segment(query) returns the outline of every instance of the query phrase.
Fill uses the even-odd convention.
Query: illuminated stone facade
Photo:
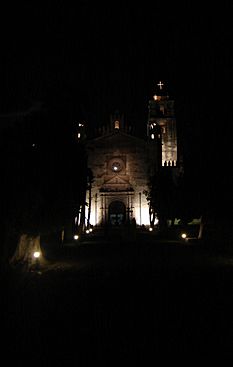
[[[99,129],[97,136],[92,139],[86,141],[86,145],[88,158],[88,166],[92,171],[94,178],[91,193],[91,200],[86,200],[91,203],[90,212],[90,225],[103,225],[107,224],[116,225],[120,225],[129,222],[134,218],[137,225],[150,225],[149,207],[146,195],[150,178],[154,175],[158,174],[161,166],[166,165],[176,166],[177,160],[176,123],[174,115],[174,103],[166,96],[158,95],[157,98],[149,102],[149,113],[146,132],[146,123],[145,126],[145,137],[137,137],[132,134],[131,127],[125,125],[122,117],[118,115],[111,118],[109,125]]]
[[[148,188],[149,177],[153,175],[158,168],[157,140],[149,141],[130,135],[122,126],[118,118],[116,125],[114,120],[110,128],[100,136],[91,140],[87,141],[88,163],[88,167],[92,170],[94,177],[94,181],[92,187],[91,210],[91,224],[98,225],[109,223],[113,225],[116,224],[120,225],[135,218],[137,225],[149,225],[149,208],[145,193]]]

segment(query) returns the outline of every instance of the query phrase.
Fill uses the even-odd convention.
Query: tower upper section
[[[159,125],[161,133],[162,153],[162,166],[176,166],[177,162],[177,135],[174,102],[169,96],[166,89],[165,85],[160,81],[156,87],[156,92],[152,99],[149,101],[148,110],[147,135],[149,140],[154,139],[155,133],[154,135],[155,128],[156,130]]]

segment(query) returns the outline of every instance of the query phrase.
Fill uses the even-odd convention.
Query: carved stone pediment
[[[106,175],[105,174],[103,186],[102,184],[100,191],[131,191],[133,190],[132,187],[129,182],[129,176],[127,175]]]
[[[117,174],[119,175],[105,175],[104,178],[104,184],[112,184],[121,183],[125,183],[129,184],[129,176],[127,175],[123,175]]]

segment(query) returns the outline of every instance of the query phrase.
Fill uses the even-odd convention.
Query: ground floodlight
[[[39,251],[35,251],[33,254],[33,257],[37,259],[40,257],[41,253]]]

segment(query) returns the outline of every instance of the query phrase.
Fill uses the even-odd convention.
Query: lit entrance
[[[124,224],[126,215],[126,208],[123,202],[119,201],[113,201],[109,206],[109,220],[110,224],[114,226],[118,226]]]

